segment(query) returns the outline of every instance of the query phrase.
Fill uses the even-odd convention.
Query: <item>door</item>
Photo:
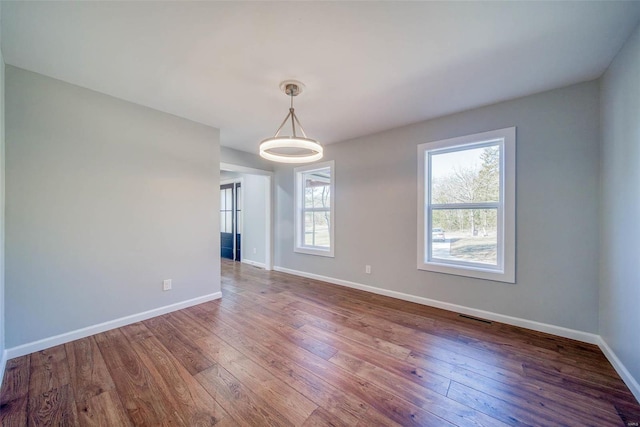
[[[241,198],[241,183],[225,184],[220,186],[220,205],[221,257],[241,261],[241,231],[242,227]]]

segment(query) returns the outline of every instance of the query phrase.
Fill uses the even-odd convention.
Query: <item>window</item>
[[[295,232],[295,252],[332,257],[334,256],[334,162],[330,161],[303,167],[295,168],[295,193],[296,197],[295,204],[296,219]]]
[[[418,269],[506,282],[515,284],[515,127],[422,144],[418,146]]]

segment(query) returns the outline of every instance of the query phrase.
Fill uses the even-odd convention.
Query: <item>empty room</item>
[[[4,426],[207,426],[640,426],[640,1],[0,1],[0,423]]]

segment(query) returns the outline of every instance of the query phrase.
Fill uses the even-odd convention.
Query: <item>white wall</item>
[[[600,322],[600,335],[626,368],[634,379],[636,396],[640,399],[640,336],[638,329],[640,323],[640,128],[640,27],[638,27],[618,54],[603,77],[601,85],[601,116],[602,138],[601,164],[602,174],[601,221],[601,253]]]
[[[220,172],[220,181],[221,185],[226,181],[231,181],[240,178],[241,174],[235,172],[222,170]]]
[[[7,65],[6,74],[6,344],[8,348],[196,298],[210,296],[220,291],[218,198],[219,130]],[[173,291],[162,292],[162,279],[173,278]]]
[[[243,241],[244,247],[243,259],[260,266],[264,266],[266,259],[266,239],[265,239],[267,228],[266,220],[267,200],[266,194],[268,187],[268,177],[255,175],[244,174],[243,178],[244,192],[244,231],[245,237]]]
[[[264,267],[266,262],[266,254],[267,250],[266,246],[267,220],[268,200],[267,193],[270,180],[267,176],[222,171],[220,175],[221,180],[242,180],[243,207],[242,205],[243,218],[242,247],[241,260],[257,266]]]
[[[276,217],[275,266],[334,278],[500,314],[592,333],[598,330],[598,278],[599,94],[597,82],[589,82],[436,119],[325,147],[325,160],[335,160],[336,199],[335,228],[335,258],[318,257],[293,252],[293,167],[281,166],[276,169]],[[415,262],[417,223],[417,145],[425,142],[503,128],[517,126],[517,244],[516,285],[417,270]],[[365,264],[372,265],[372,275],[365,274]]]

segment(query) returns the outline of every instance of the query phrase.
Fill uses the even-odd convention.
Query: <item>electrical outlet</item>
[[[253,254],[256,254],[257,253],[257,249],[255,248],[253,248]]]
[[[365,273],[367,274],[371,274],[371,267],[370,265],[366,265],[365,268]]]
[[[166,279],[164,280],[163,281],[163,291],[167,291],[172,289],[172,280],[170,279]]]

